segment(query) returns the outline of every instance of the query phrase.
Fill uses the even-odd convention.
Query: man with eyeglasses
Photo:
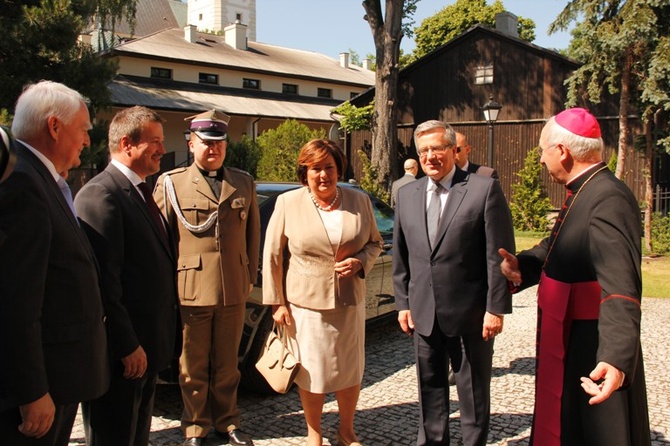
[[[498,180],[498,174],[496,170],[490,167],[474,163],[469,160],[469,154],[471,150],[471,146],[470,146],[466,136],[462,133],[456,131],[456,145],[457,143],[455,161],[458,168],[467,172],[490,177]]]
[[[499,183],[493,179],[478,175],[470,175],[455,166],[456,136],[452,126],[440,121],[428,121],[415,128],[414,139],[422,169],[426,176],[400,189],[396,203],[393,258],[393,272],[396,306],[401,329],[414,337],[416,366],[419,384],[420,420],[417,446],[449,445],[449,392],[448,373],[450,362],[453,367],[460,408],[463,445],[477,446],[486,444],[490,417],[490,386],[494,337],[502,331],[504,314],[512,312],[512,300],[506,279],[498,268],[499,258],[497,250],[502,245],[513,253],[515,248],[511,215]]]
[[[244,324],[245,304],[257,277],[260,241],[260,220],[254,181],[251,175],[238,169],[223,166],[227,147],[228,115],[216,110],[212,110],[187,118],[191,124],[185,134],[194,162],[190,167],[176,169],[166,173],[158,179],[154,197],[178,243],[178,282],[183,331],[183,346],[180,361],[180,384],[184,406],[182,425],[186,446],[200,446],[213,427],[217,436],[231,445],[253,445],[251,438],[240,429],[240,415],[237,405],[237,391],[240,378],[237,355]]]

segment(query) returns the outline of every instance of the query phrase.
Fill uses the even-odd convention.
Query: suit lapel
[[[51,195],[51,200],[57,202],[60,209],[69,223],[73,231],[76,233],[79,240],[93,259],[95,258],[92,248],[86,235],[80,226],[63,195],[60,188],[47,168],[32,152],[19,142],[16,145],[17,156],[22,157],[26,162],[30,164],[45,185],[45,192]]]
[[[169,239],[170,236],[169,231],[166,231],[168,239],[161,233],[162,229],[157,227],[157,224],[149,212],[147,205],[143,198],[125,175],[112,164],[110,163],[106,169],[114,181],[134,205],[139,208],[140,212],[149,223],[155,235],[159,240],[164,249],[167,251],[171,258],[175,257],[173,247],[169,244],[173,243]],[[167,225],[161,213],[161,218],[167,229]]]
[[[221,195],[217,201],[219,203],[220,203],[226,200],[236,191],[236,187],[231,183],[228,173],[227,169],[223,168],[223,179],[221,185]]]
[[[219,200],[218,200],[209,184],[197,167],[195,163],[188,168],[190,169],[189,173],[196,192],[197,192],[218,205]]]

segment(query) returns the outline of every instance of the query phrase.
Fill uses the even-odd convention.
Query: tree
[[[416,47],[410,58],[413,61],[425,55],[446,43],[476,24],[481,24],[495,28],[495,15],[506,11],[501,0],[497,0],[491,5],[487,5],[485,0],[457,0],[454,4],[447,6],[432,16],[423,20],[420,26],[414,30]],[[519,17],[518,28],[519,35],[521,39],[531,42],[535,39],[535,23],[529,19]]]
[[[570,23],[581,20],[572,32],[573,37],[567,54],[584,64],[565,82],[568,86],[568,107],[585,100],[598,104],[605,93],[619,94],[619,135],[615,176],[623,179],[631,138],[629,115],[636,111],[642,120],[646,140],[642,145],[646,157],[645,238],[651,251],[652,170],[655,148],[657,144],[670,148],[668,128],[658,124],[663,121],[667,122],[667,115],[670,110],[670,82],[667,77],[670,72],[670,6],[667,1],[655,0],[572,0],[550,26],[549,32],[566,29]]]
[[[310,140],[318,138],[325,138],[325,130],[313,130],[295,120],[288,119],[275,129],[268,130],[259,135],[257,141],[262,151],[257,171],[258,179],[266,181],[297,181],[296,169],[298,153],[303,145]]]
[[[524,167],[515,174],[521,180],[517,183],[512,185],[512,198],[510,202],[510,210],[512,215],[514,226],[517,230],[547,232],[548,223],[547,216],[552,207],[550,200],[543,188],[540,178],[542,167],[539,161],[540,157],[540,152],[539,147],[529,151],[524,163]]]
[[[3,31],[3,36],[0,40],[0,86],[0,109],[13,110],[14,104],[26,84],[44,79],[65,83],[89,98],[94,109],[108,104],[110,97],[107,85],[116,73],[116,64],[113,60],[99,57],[90,47],[80,42],[79,37],[96,13],[105,21],[111,19],[130,19],[134,16],[136,0],[30,0],[19,2],[12,0],[0,0],[0,27]]]
[[[377,182],[387,189],[390,188],[391,179],[397,177],[398,166],[396,165],[398,140],[397,135],[397,108],[395,104],[397,96],[400,46],[402,36],[411,34],[409,27],[412,22],[406,22],[403,26],[403,17],[410,18],[415,11],[418,0],[384,0],[385,10],[382,14],[382,0],[364,0],[362,4],[366,13],[365,17],[370,27],[375,45],[376,52],[375,57],[376,66],[375,75],[375,97],[372,124],[372,148],[371,159],[372,169],[377,172]]]
[[[257,174],[258,165],[261,157],[261,149],[256,141],[254,141],[247,135],[243,135],[239,142],[230,141],[226,150],[226,155],[224,165],[228,167],[235,167],[243,170],[249,173],[255,178]]]

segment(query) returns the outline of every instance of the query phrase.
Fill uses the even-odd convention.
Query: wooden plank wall
[[[512,184],[518,182],[516,174],[522,168],[529,150],[537,147],[541,131],[545,122],[541,120],[526,122],[499,122],[494,127],[494,166],[498,172],[502,188],[508,201],[512,195]],[[471,146],[470,160],[479,164],[487,164],[488,126],[484,123],[454,123],[454,129],[467,135]],[[645,159],[641,153],[632,150],[628,155],[626,172],[624,180],[641,203],[644,197],[644,179],[643,175]],[[369,157],[372,138],[371,131],[356,131],[350,135],[348,144],[351,173],[354,179],[359,180],[362,174],[362,165],[356,151],[362,149]],[[616,118],[600,120],[606,148],[603,159],[607,162],[617,149],[618,139],[618,122]],[[402,127],[398,129],[399,145],[399,156],[397,161],[401,173],[403,160],[410,157],[418,159],[412,139],[413,127]],[[554,208],[559,208],[563,203],[565,191],[564,187],[552,182],[545,169],[542,170],[542,180]]]

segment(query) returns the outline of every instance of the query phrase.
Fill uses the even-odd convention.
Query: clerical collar
[[[221,180],[223,175],[222,168],[213,171],[209,171],[201,168],[198,165],[197,167],[200,172],[205,178],[209,178]]]
[[[585,182],[589,178],[591,173],[597,168],[601,167],[605,164],[603,162],[599,162],[590,166],[576,176],[572,179],[565,185],[566,189],[571,190],[574,194]]]

